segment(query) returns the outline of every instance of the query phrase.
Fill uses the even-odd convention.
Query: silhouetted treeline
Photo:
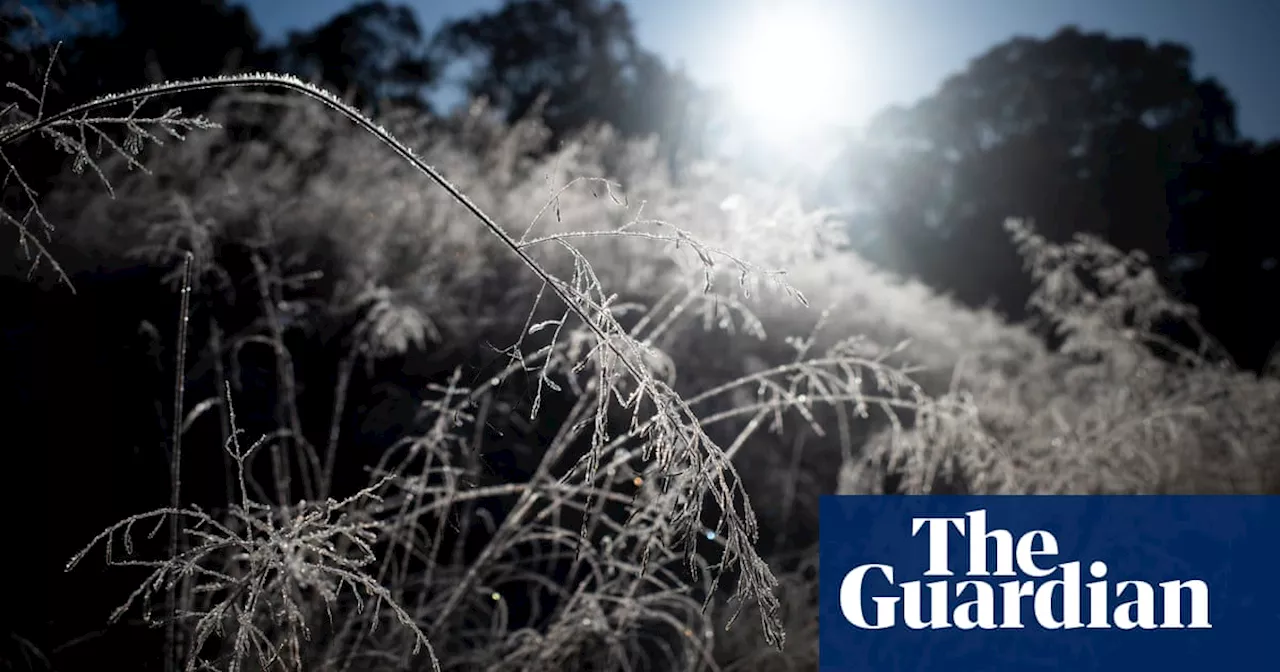
[[[219,0],[14,0],[4,12],[4,36],[21,33],[27,40],[6,39],[4,58],[28,71],[13,78],[37,87],[46,67],[51,40],[63,39],[54,70],[57,87],[49,97],[50,109],[94,95],[128,89],[146,83],[232,72],[271,70],[287,72],[324,84],[361,107],[375,112],[389,104],[414,107],[430,115],[429,94],[443,85],[446,68],[466,62],[478,65],[464,74],[468,95],[482,97],[511,120],[537,112],[551,131],[548,148],[585,126],[604,122],[630,138],[659,134],[673,162],[698,148],[700,124],[705,125],[707,98],[680,70],[671,68],[637,42],[629,12],[621,2],[598,0],[525,0],[438,27],[433,34],[420,25],[410,6],[377,0],[358,3],[310,31],[290,32],[280,44],[267,43],[244,8]],[[182,102],[196,108],[208,99],[195,96]],[[31,27],[33,19],[57,28]]]
[[[1279,337],[1280,242],[1273,184],[1280,175],[1280,144],[1259,144],[1239,135],[1231,94],[1214,80],[1196,75],[1188,48],[1066,29],[1046,40],[1019,38],[993,48],[916,105],[882,112],[863,140],[849,144],[845,180],[826,189],[863,213],[849,224],[858,251],[883,266],[917,277],[971,305],[990,303],[1019,320],[1032,284],[1002,225],[1007,217],[1025,217],[1053,241],[1084,232],[1155,258],[1163,280],[1200,308],[1206,325],[1244,367],[1261,368]],[[223,0],[0,0],[0,77],[26,89],[6,89],[1,106],[42,95],[46,111],[146,83],[232,72],[280,70],[321,82],[368,110],[407,107],[436,120],[431,100],[455,65],[470,64],[462,77],[467,94],[485,98],[509,121],[537,114],[547,125],[546,148],[593,124],[608,124],[630,138],[655,134],[673,171],[704,154],[716,110],[713,96],[640,44],[625,4],[603,0],[521,0],[429,30],[407,6],[378,1],[357,4],[316,27],[268,44],[246,11]],[[164,345],[175,342],[176,291],[162,280],[172,268],[133,268],[77,277],[78,294],[44,292],[26,278],[0,278],[0,334],[7,357],[0,365],[0,407],[15,420],[2,473],[14,526],[8,535],[27,569],[8,632],[37,633],[61,605],[78,604],[84,613],[63,614],[51,644],[92,637],[118,595],[91,594],[101,574],[62,575],[68,552],[114,519],[165,500],[165,449],[174,364]],[[497,355],[473,351],[413,355],[353,374],[344,434],[357,446],[376,445],[360,425],[383,385],[409,390],[440,382],[459,362],[488,376]],[[319,336],[294,345],[307,432],[325,434],[337,361],[345,354],[352,326],[371,308],[363,303],[347,313],[311,317]],[[206,296],[192,309],[190,341],[213,341],[212,312],[231,337],[257,319],[252,263],[222,249],[215,256],[233,268],[241,303],[221,308]],[[66,157],[41,141],[3,148],[5,160],[21,167],[24,182],[52,201]],[[536,446],[568,412],[549,401],[543,428],[500,428],[512,448],[484,456],[495,481],[526,470],[525,445]],[[251,409],[278,407],[264,353],[247,375],[243,421],[252,424]],[[194,471],[220,469],[220,436],[192,437],[188,455]],[[186,495],[194,501],[219,499],[221,481],[192,479]],[[188,400],[220,394],[209,371],[196,372]],[[9,180],[2,194],[13,213],[26,211],[23,187]],[[59,489],[32,500],[33,474],[56,474]],[[201,111],[216,93],[157,103]],[[20,540],[55,536],[42,553],[19,549]],[[356,479],[364,454],[337,470]],[[58,462],[78,459],[77,477],[62,475]],[[50,245],[61,258],[76,254],[55,236]],[[8,227],[0,242],[12,249],[17,235]],[[245,125],[227,131],[247,136],[262,129]],[[309,258],[342,259],[321,249]]]
[[[1153,259],[1164,280],[1200,308],[1206,325],[1243,367],[1260,368],[1280,333],[1276,315],[1280,245],[1276,232],[1277,144],[1259,146],[1240,137],[1236,127],[1236,105],[1218,81],[1195,76],[1188,47],[1065,29],[1045,40],[1017,38],[989,50],[915,106],[886,110],[872,122],[866,141],[850,148],[849,159],[856,178],[849,197],[864,213],[853,226],[861,250],[878,262],[922,279],[972,305],[989,304],[1015,318],[1021,318],[1032,284],[1001,223],[1008,217],[1029,218],[1049,239],[1062,241],[1079,232],[1096,235],[1124,250],[1140,251]]]
[[[1016,38],[985,53],[912,108],[885,110],[870,126],[869,141],[849,147],[856,180],[844,191],[869,214],[853,226],[862,251],[885,266],[913,275],[974,305],[991,301],[1009,315],[1020,318],[1030,285],[1000,223],[1008,216],[1025,216],[1055,240],[1083,231],[1152,256],[1169,281],[1202,309],[1207,323],[1245,367],[1261,366],[1280,332],[1272,308],[1280,249],[1270,226],[1276,210],[1265,190],[1276,176],[1276,145],[1257,146],[1236,133],[1234,102],[1219,82],[1196,76],[1188,47],[1065,29],[1047,40]],[[245,10],[218,0],[61,0],[22,4],[53,27],[42,34],[23,23],[29,15],[10,8],[4,24],[6,69],[32,84],[44,74],[43,50],[51,38],[66,38],[53,71],[48,107],[160,79],[275,68],[326,83],[367,109],[387,104],[412,105],[430,115],[429,96],[452,64],[469,63],[464,86],[514,120],[532,112],[546,120],[553,144],[588,124],[607,123],[627,136],[663,136],[674,167],[706,139],[709,96],[638,43],[627,6],[598,0],[523,0],[426,31],[407,7],[375,1],[356,5],[309,32],[293,32],[279,45],[267,45]],[[56,165],[32,156],[37,173],[53,173]]]
[[[1165,281],[1201,308],[1207,325],[1243,367],[1263,365],[1280,332],[1274,304],[1280,243],[1272,232],[1276,209],[1268,191],[1277,174],[1276,145],[1257,145],[1236,130],[1236,105],[1220,82],[1196,74],[1188,47],[1067,29],[1047,39],[1016,38],[990,49],[944,83],[936,93],[908,108],[889,108],[872,122],[867,139],[850,143],[848,167],[855,177],[832,190],[864,213],[851,226],[860,251],[884,266],[916,276],[972,305],[991,303],[1016,320],[1026,316],[1027,277],[1001,223],[1008,217],[1026,217],[1054,241],[1081,232],[1096,234],[1123,249],[1141,251],[1155,259]],[[427,31],[408,7],[380,1],[358,4],[309,32],[293,32],[280,44],[267,44],[246,12],[221,0],[100,0],[87,12],[88,0],[28,1],[41,19],[63,14],[61,37],[70,38],[59,53],[49,106],[158,79],[190,77],[228,71],[279,69],[323,82],[370,110],[392,102],[434,114],[428,99],[450,68],[463,67],[466,92],[486,99],[510,120],[538,113],[549,129],[548,147],[590,124],[606,123],[628,136],[659,135],[673,169],[702,154],[715,111],[712,96],[639,44],[627,6],[603,0],[519,0]],[[25,28],[26,40],[6,39],[5,61],[11,68],[25,57],[37,82],[42,73],[41,40]],[[5,36],[15,35],[23,15],[9,10]],[[35,165],[53,173],[48,154]]]

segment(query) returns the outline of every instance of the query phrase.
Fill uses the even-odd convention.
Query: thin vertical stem
[[[184,253],[184,264],[177,335],[177,351],[175,367],[174,408],[171,430],[171,485],[170,508],[175,511],[181,506],[181,448],[183,425],[187,336],[190,303],[192,255],[189,251]],[[174,672],[180,664],[177,658],[181,655],[177,646],[177,584],[169,586],[166,597],[166,649],[165,664],[166,672]],[[178,553],[178,541],[179,525],[177,515],[169,515],[169,557],[176,557]]]

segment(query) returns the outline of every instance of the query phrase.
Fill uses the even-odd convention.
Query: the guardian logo
[[[1154,584],[1139,580],[1110,581],[1104,560],[1057,562],[1058,544],[1052,532],[1033,530],[1015,538],[1009,530],[988,528],[986,509],[969,511],[962,517],[913,517],[910,534],[928,542],[928,567],[924,577],[945,577],[930,581],[912,580],[900,582],[893,565],[864,563],[845,574],[839,589],[839,608],[849,623],[861,629],[878,630],[904,626],[914,630],[950,628],[992,630],[1038,627],[1046,629],[1212,629],[1209,618],[1209,586],[1201,579],[1169,580]],[[961,581],[949,565],[949,545],[954,536],[968,540],[968,565]],[[1085,582],[1085,571],[1092,580]]]

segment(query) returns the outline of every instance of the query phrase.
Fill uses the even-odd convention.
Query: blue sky
[[[912,102],[930,94],[946,76],[960,70],[969,59],[1015,35],[1047,36],[1066,23],[1087,29],[1185,43],[1194,49],[1197,74],[1215,76],[1225,84],[1239,105],[1239,120],[1244,134],[1261,140],[1280,137],[1280,0],[828,0],[834,7],[830,20],[846,27],[853,39],[850,74],[857,78],[858,103],[849,113],[853,124],[888,104]],[[682,62],[695,79],[709,85],[723,85],[729,77],[725,40],[745,0],[628,0],[641,42],[673,64]],[[244,0],[255,19],[270,39],[280,37],[288,30],[310,28],[352,3],[348,0]],[[403,0],[418,10],[423,26],[432,31],[441,21],[500,6],[502,0]]]

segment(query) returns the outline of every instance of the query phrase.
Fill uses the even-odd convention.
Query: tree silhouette
[[[1239,365],[1260,370],[1275,349],[1280,333],[1280,209],[1276,205],[1275,189],[1280,180],[1280,142],[1260,146],[1248,142],[1222,153],[1212,161],[1191,166],[1177,183],[1178,205],[1175,240],[1185,259],[1174,279],[1185,297],[1200,308],[1203,323],[1225,344]]]
[[[1174,228],[1178,196],[1170,190],[1187,166],[1215,160],[1238,141],[1232,100],[1218,83],[1192,75],[1192,54],[1185,46],[1089,33],[1068,26],[1046,40],[1017,38],[991,49],[943,84],[938,92],[910,108],[892,108],[874,119],[867,140],[855,149],[855,191],[875,211],[876,237],[865,245],[873,255],[902,271],[910,272],[974,305],[994,299],[997,309],[1019,316],[1030,288],[1001,224],[1007,217],[1028,217],[1050,239],[1060,240],[1076,232],[1093,232],[1121,248],[1141,250],[1158,259],[1170,259],[1180,233]]]
[[[543,112],[549,127],[556,133],[579,128],[594,119],[619,120],[632,69],[640,52],[628,12],[620,2],[595,0],[521,0],[507,3],[495,11],[447,23],[436,35],[436,45],[443,53],[462,58],[479,58],[479,66],[470,73],[467,87],[472,95],[485,97],[513,119],[525,116],[545,93],[548,98]]]
[[[286,44],[277,54],[280,67],[289,72],[321,81],[347,95],[359,106],[377,106],[382,100],[427,109],[425,91],[437,78],[437,69],[426,53],[425,35],[411,8],[375,0],[353,6],[312,31],[291,33]]]
[[[500,9],[444,24],[433,41],[440,56],[474,64],[465,81],[469,94],[485,98],[512,120],[525,116],[541,101],[540,112],[555,141],[594,122],[605,122],[627,137],[659,134],[667,143],[668,156],[675,162],[678,155],[697,150],[697,140],[703,130],[705,106],[703,95],[682,72],[669,70],[655,55],[639,46],[629,12],[621,2],[598,0],[509,0]]]
[[[222,0],[104,0],[97,3],[96,24],[84,26],[65,51],[67,77],[62,86],[80,99],[87,95],[121,90],[144,83],[263,68],[271,64],[261,47],[261,34],[245,9]]]

